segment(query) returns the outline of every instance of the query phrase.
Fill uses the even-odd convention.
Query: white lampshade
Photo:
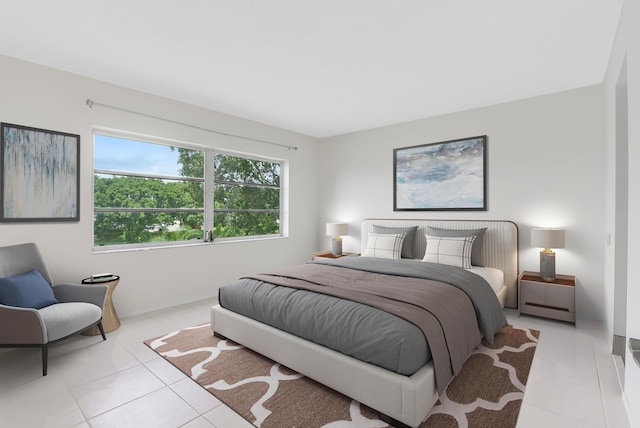
[[[329,236],[341,236],[348,235],[348,224],[342,223],[327,223],[326,226],[326,235]]]
[[[531,231],[531,246],[541,248],[547,248],[551,249],[556,248],[565,248],[565,230],[557,228],[533,228]]]

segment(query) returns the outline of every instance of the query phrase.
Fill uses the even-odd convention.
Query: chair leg
[[[106,336],[101,322],[100,321],[97,325],[102,336],[103,340],[106,340]]]
[[[41,350],[42,348],[42,366],[43,376],[47,375],[48,355],[48,344],[43,344]]]

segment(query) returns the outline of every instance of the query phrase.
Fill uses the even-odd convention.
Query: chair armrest
[[[104,285],[91,285],[69,284],[60,284],[52,287],[55,296],[58,301],[62,303],[73,302],[85,302],[94,304],[103,310],[108,287]]]
[[[46,338],[47,334],[45,325],[37,309],[8,306],[0,304],[0,344],[12,345],[27,344],[43,344],[47,342]]]

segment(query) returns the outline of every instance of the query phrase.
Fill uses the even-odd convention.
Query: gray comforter
[[[397,261],[365,257],[344,257],[339,259],[329,259],[311,262],[318,264],[328,264],[379,273],[428,279],[439,281],[456,286],[465,292],[470,298],[474,306],[479,327],[488,343],[493,344],[493,335],[507,325],[506,317],[501,305],[490,285],[481,277],[466,270],[446,265],[430,263],[414,260],[405,260]]]
[[[279,272],[246,278],[220,289],[220,302],[222,306],[276,327],[356,357],[409,375],[424,365],[432,354],[438,388],[442,391],[453,375],[457,373],[468,355],[481,342],[478,327],[489,341],[506,323],[502,309],[490,286],[481,278],[468,272],[445,266],[413,261],[392,261],[355,257],[316,262]],[[389,356],[400,356],[390,364]],[[456,283],[452,288],[448,283]]]

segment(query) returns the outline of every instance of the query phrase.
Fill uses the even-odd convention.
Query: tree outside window
[[[205,230],[213,230],[215,237],[222,238],[280,235],[281,203],[281,162],[197,149],[148,142],[96,133],[94,137],[94,246],[158,243],[202,239]],[[213,186],[213,207],[205,207],[205,193],[208,186]],[[214,171],[204,171],[207,156],[213,156]],[[213,225],[206,225],[206,219],[212,219]]]

